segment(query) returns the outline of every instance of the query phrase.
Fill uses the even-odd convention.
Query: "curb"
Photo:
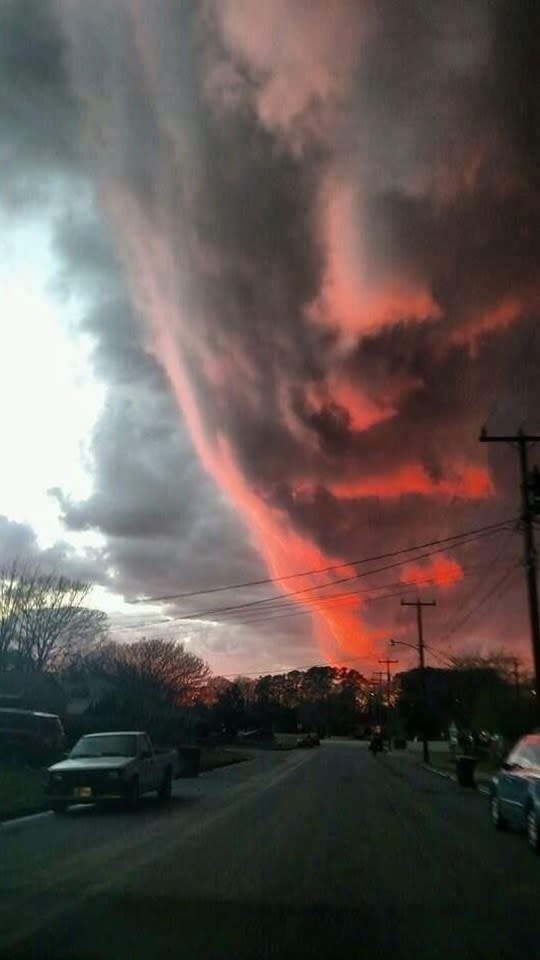
[[[45,818],[52,814],[52,811],[48,808],[42,808],[41,810],[15,816],[0,821],[0,830],[19,824]]]
[[[454,781],[457,785],[457,777],[453,774],[438,769],[427,764],[422,763],[421,766],[424,770],[428,771],[444,779]],[[489,790],[484,784],[476,784],[476,791],[489,796]]]

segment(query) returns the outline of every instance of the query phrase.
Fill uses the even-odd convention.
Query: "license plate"
[[[82,799],[85,798],[90,798],[92,795],[92,788],[85,786],[80,786],[75,788],[75,796]]]

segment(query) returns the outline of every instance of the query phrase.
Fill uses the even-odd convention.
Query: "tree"
[[[246,724],[246,704],[241,689],[237,683],[232,683],[219,694],[213,707],[212,714],[214,721],[219,728],[224,727],[228,734],[235,734]]]
[[[107,644],[87,658],[87,668],[96,671],[109,681],[114,690],[116,703],[120,708],[127,707],[131,710],[167,710],[173,707],[193,705],[199,698],[209,678],[209,668],[198,656],[185,650],[184,645],[173,640],[154,638],[145,639],[124,644],[116,643]]]
[[[16,644],[18,632],[20,625],[18,614],[27,601],[26,593],[28,588],[28,583],[18,565],[14,562],[0,571],[0,669],[4,668],[7,664],[9,654]]]
[[[63,667],[77,651],[105,638],[108,628],[108,618],[104,613],[86,606],[86,601],[91,588],[89,584],[51,572],[45,573],[37,566],[21,565],[16,562],[0,571],[0,667],[5,666],[8,656],[22,670],[44,672],[52,667]]]
[[[91,588],[90,584],[53,573],[35,571],[26,580],[25,602],[17,612],[18,626],[16,644],[18,658],[23,668],[42,672],[52,667],[62,665],[77,646],[98,639],[103,639],[107,632],[107,616],[101,612],[84,605]]]

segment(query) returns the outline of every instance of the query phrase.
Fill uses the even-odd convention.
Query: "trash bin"
[[[200,756],[201,752],[199,747],[193,746],[178,745],[177,749],[179,758],[179,777],[185,778],[198,776],[200,769]]]
[[[473,788],[476,786],[474,776],[475,769],[477,762],[477,758],[469,755],[461,755],[456,758],[456,770],[458,783],[462,786]]]

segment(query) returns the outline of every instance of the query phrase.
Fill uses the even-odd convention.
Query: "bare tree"
[[[191,704],[197,700],[208,681],[209,668],[198,656],[185,650],[183,645],[173,640],[153,638],[123,644],[115,643],[106,644],[95,654],[91,654],[87,659],[87,668],[99,673],[113,683],[117,691],[118,699],[128,704],[151,705],[164,708]]]
[[[54,573],[43,573],[38,569],[24,572],[19,578],[20,590],[23,598],[16,611],[17,627],[13,640],[19,663],[24,669],[42,672],[53,667],[63,666],[77,647],[101,639],[106,635],[108,619],[101,611],[90,608],[85,605],[90,589],[89,584]]]
[[[24,605],[27,581],[25,580],[23,570],[14,562],[0,570],[0,668],[5,667],[10,650],[16,645],[18,632],[20,627],[19,612]]]

